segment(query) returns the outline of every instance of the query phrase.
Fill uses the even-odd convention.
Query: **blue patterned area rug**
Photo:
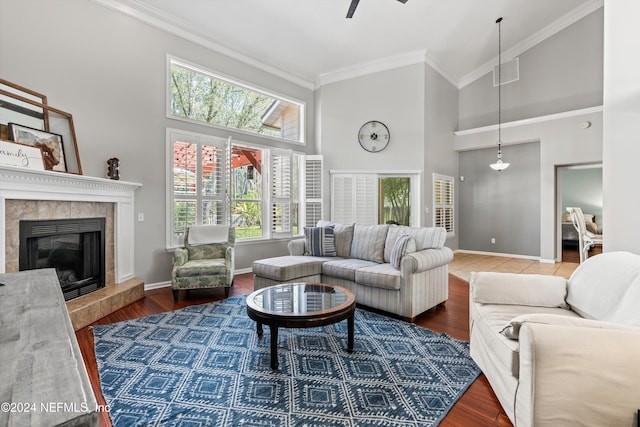
[[[245,297],[233,297],[221,302],[192,306],[179,310],[113,324],[94,327],[95,351],[103,394],[109,406],[111,419],[115,427],[151,425],[178,426],[436,426],[479,374],[479,370],[469,356],[468,343],[401,321],[358,309],[355,316],[355,345],[353,354],[346,353],[347,329],[346,320],[332,326],[304,329],[280,329],[278,352],[280,366],[277,371],[270,368],[269,328],[265,326],[263,338],[257,336],[254,323],[246,314]]]

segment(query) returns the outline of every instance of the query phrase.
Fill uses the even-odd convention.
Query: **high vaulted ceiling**
[[[503,59],[512,58],[603,5],[603,0],[408,0],[405,5],[395,0],[361,0],[352,19],[346,19],[350,0],[93,0],[98,3],[113,8],[158,27],[237,58],[310,88],[367,69],[372,70],[425,60],[456,86],[461,87],[490,70],[497,62],[498,30],[495,20],[502,16],[502,39]]]

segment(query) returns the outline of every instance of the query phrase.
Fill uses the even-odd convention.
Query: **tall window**
[[[303,103],[284,98],[199,68],[173,58],[169,58],[169,116],[234,129],[246,132],[298,142],[304,142],[304,131],[303,127],[304,107]]]
[[[187,226],[205,224],[232,224],[236,229],[236,239],[250,239],[291,237],[302,232],[307,197],[304,193],[306,156],[288,150],[259,148],[226,139],[168,129],[167,171],[168,191],[167,217],[172,221],[167,237],[167,247],[181,246]],[[319,169],[311,168],[312,176],[317,179],[314,174]],[[313,200],[314,207],[320,202]],[[317,207],[321,211],[321,204]]]
[[[168,186],[170,193],[168,208],[168,218],[172,218],[171,234],[167,237],[169,245],[181,245],[187,226],[197,224],[222,224],[227,222],[228,202],[226,198],[226,190],[228,179],[227,147],[228,143],[226,139],[180,132],[170,132],[170,149],[167,154],[169,161],[168,174]]]
[[[434,216],[434,226],[443,227],[446,229],[449,236],[453,235],[455,231],[454,204],[454,177],[437,174],[433,174]]]

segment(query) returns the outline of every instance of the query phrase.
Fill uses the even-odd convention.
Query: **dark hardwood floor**
[[[439,425],[443,427],[468,426],[480,427],[485,426],[508,426],[512,425],[502,409],[484,375],[479,376]],[[449,274],[449,298],[446,303],[423,314],[416,319],[416,324],[438,332],[444,332],[456,339],[469,340],[469,325],[468,303],[469,294],[467,282],[451,274]],[[195,291],[189,293],[183,292],[178,302],[173,302],[171,288],[163,288],[145,292],[145,298],[126,307],[94,323],[93,325],[112,323],[146,316],[176,309],[191,305],[200,304],[223,299],[225,294],[219,289]],[[95,359],[93,335],[91,325],[75,332],[98,403],[102,405],[106,404],[100,389],[98,372]],[[230,296],[245,295],[253,291],[253,281],[252,274],[244,274],[236,276],[234,285],[231,289]],[[112,426],[107,413],[101,413],[101,426]]]

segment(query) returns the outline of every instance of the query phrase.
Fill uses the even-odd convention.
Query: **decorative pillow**
[[[470,277],[473,301],[482,304],[499,304],[547,307],[567,308],[568,306],[565,300],[567,293],[567,281],[564,277],[533,274],[522,274],[495,272],[471,272]]]
[[[392,249],[390,257],[390,262],[393,267],[399,270],[400,268],[400,263],[402,258],[405,254],[415,252],[416,250],[416,246],[415,239],[411,236],[407,234],[401,234],[396,240]]]
[[[413,236],[416,242],[417,250],[421,250],[435,248],[443,248],[447,237],[447,232],[445,228],[441,227],[422,227],[420,228],[412,228],[409,233]]]
[[[367,225],[355,224],[350,257],[371,261],[379,263],[384,263],[384,246],[389,226],[388,224],[380,225]]]
[[[354,223],[335,223],[323,220],[319,220],[316,226],[334,226],[334,231],[336,254],[340,257],[349,258],[351,253],[351,248],[353,237],[354,227]]]
[[[304,231],[305,237],[305,254],[315,256],[336,256],[335,240],[334,235],[334,227],[305,227]]]

